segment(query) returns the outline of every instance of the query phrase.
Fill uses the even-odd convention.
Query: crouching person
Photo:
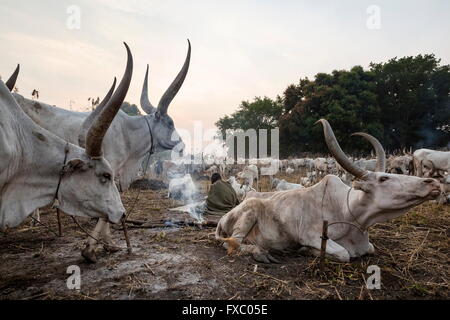
[[[207,214],[223,216],[230,211],[239,204],[239,200],[237,195],[235,191],[229,182],[222,180],[220,173],[214,173],[211,178],[211,187],[206,200],[206,209],[205,213]]]

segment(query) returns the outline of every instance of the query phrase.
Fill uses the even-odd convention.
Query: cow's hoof
[[[270,264],[271,263],[282,263],[277,259],[273,257],[273,256],[268,253],[253,253],[253,257],[255,261],[262,263]]]
[[[375,249],[372,243],[369,242],[368,247],[367,254],[373,254],[375,253]]]
[[[120,251],[122,248],[112,243],[113,244],[104,244],[103,246],[104,250],[110,253],[114,253]]]
[[[96,263],[97,261],[96,255],[94,249],[88,245],[82,250],[81,254],[86,261],[92,263]]]
[[[269,261],[273,262],[271,263],[281,264],[281,261],[272,256],[273,255],[268,254],[267,256],[268,256]]]

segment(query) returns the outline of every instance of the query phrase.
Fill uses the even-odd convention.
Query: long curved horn
[[[156,108],[153,106],[149,100],[148,93],[148,78],[149,66],[147,63],[147,67],[143,85],[140,101],[140,104],[142,108],[147,114],[151,114],[155,112]]]
[[[375,170],[378,172],[385,172],[386,170],[386,154],[383,147],[379,141],[379,140],[372,136],[372,135],[362,132],[357,132],[352,134],[352,136],[361,136],[370,142],[375,150],[377,158],[377,161]]]
[[[124,42],[127,52],[127,63],[125,72],[118,87],[106,105],[102,109],[97,117],[90,127],[86,137],[86,152],[89,157],[98,157],[102,155],[102,151],[101,148],[103,139],[110,125],[121,106],[127,93],[131,81],[133,69],[133,60],[131,52],[127,44]]]
[[[354,165],[345,154],[342,150],[338,143],[333,131],[328,121],[324,119],[320,119],[314,124],[321,123],[324,131],[325,140],[329,150],[332,155],[341,166],[343,168],[348,172],[358,178],[364,178],[364,176],[368,174],[368,171],[362,169]]]
[[[20,64],[18,64],[15,70],[9,79],[7,80],[5,84],[11,92],[14,89],[15,85],[20,69]]]
[[[191,52],[191,44],[188,38],[188,50],[186,58],[183,66],[179,73],[175,79],[166,91],[159,102],[158,107],[158,111],[162,114],[166,114],[169,106],[171,102],[181,87],[187,74],[189,67]]]
[[[81,128],[78,138],[78,143],[80,147],[85,148],[86,144],[86,135],[90,127],[94,121],[103,109],[110,99],[114,91],[116,83],[116,77],[114,77],[114,80],[112,85],[110,89],[104,98],[100,103],[89,115],[84,121]]]

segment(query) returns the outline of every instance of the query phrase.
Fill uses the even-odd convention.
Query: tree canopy
[[[129,115],[132,116],[142,115],[141,114],[136,104],[131,104],[128,102],[124,101],[122,104],[121,109],[123,111]]]
[[[300,79],[298,83],[289,85],[279,97],[274,101],[266,97],[262,99],[257,97],[253,102],[243,101],[236,112],[219,120],[216,125],[223,132],[228,129],[271,128],[280,127],[280,154],[285,157],[303,152],[328,152],[323,137],[321,125],[314,125],[318,119],[325,118],[330,122],[343,149],[353,153],[366,152],[371,149],[370,145],[361,138],[349,136],[352,132],[363,131],[371,134],[379,139],[387,150],[424,147],[435,148],[447,146],[450,136],[447,128],[450,123],[450,65],[440,65],[440,60],[433,55],[419,55],[414,57],[394,58],[384,63],[371,63],[367,71],[357,65],[349,70],[336,70],[330,73],[317,73],[313,80],[306,78]]]
[[[255,97],[252,102],[247,101],[243,101],[236,112],[235,112],[229,116],[227,115],[217,121],[216,125],[224,135],[226,130],[236,130],[240,129],[244,130],[253,129],[257,130],[260,129],[271,129],[278,126],[278,120],[283,113],[283,109],[280,103],[278,103],[267,97]]]

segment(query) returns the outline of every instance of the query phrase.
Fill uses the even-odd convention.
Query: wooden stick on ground
[[[323,222],[323,229],[321,239],[322,239],[321,243],[320,258],[320,269],[322,272],[324,271],[325,261],[326,246],[328,238],[327,234],[328,226],[328,222],[329,221],[325,220]]]
[[[132,249],[130,241],[128,235],[127,230],[126,223],[125,219],[122,219],[122,226],[126,242],[127,246],[128,253],[130,254],[132,253]]]

